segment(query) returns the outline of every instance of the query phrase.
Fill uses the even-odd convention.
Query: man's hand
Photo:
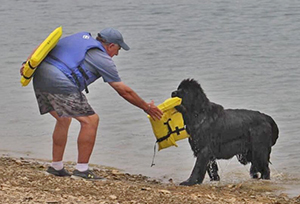
[[[20,75],[23,76],[23,72],[24,66],[26,63],[27,62],[23,62],[22,65],[22,67],[20,69]]]
[[[154,105],[154,101],[153,100],[149,103],[148,104],[148,108],[149,106],[148,110],[145,110],[145,112],[151,116],[154,120],[160,120],[163,114],[163,113],[158,107]]]

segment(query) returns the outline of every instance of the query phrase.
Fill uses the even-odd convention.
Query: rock
[[[115,175],[118,175],[123,174],[121,172],[115,169],[114,169],[110,172]]]
[[[236,198],[232,198],[225,200],[229,203],[235,203],[236,202]]]
[[[197,195],[193,194],[190,195],[193,200],[195,200],[199,197]]]
[[[22,165],[22,161],[20,160],[15,160],[15,163],[19,165]]]
[[[216,199],[216,197],[213,193],[212,195],[208,195],[206,196],[210,199]]]
[[[151,189],[150,187],[142,187],[141,190],[148,191],[152,190]]]
[[[167,190],[158,190],[158,192],[165,194],[171,194],[171,192]]]
[[[230,184],[226,186],[229,188],[234,188],[236,186],[234,184]]]
[[[117,198],[117,196],[115,195],[110,195],[109,198],[113,200],[116,200]]]

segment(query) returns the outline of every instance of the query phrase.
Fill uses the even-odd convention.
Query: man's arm
[[[136,92],[122,82],[109,82],[110,86],[114,88],[118,93],[121,96],[126,100],[132,104],[142,109],[154,119],[160,119],[163,113],[162,112],[162,111],[155,106],[153,101],[149,102],[151,103],[146,103],[143,99],[138,96]]]

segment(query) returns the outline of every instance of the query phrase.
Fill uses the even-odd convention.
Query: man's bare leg
[[[69,127],[71,122],[72,118],[66,117],[59,117],[57,113],[55,111],[51,111],[50,114],[56,119],[56,123],[54,131],[52,136],[53,140],[52,153],[52,160],[53,162],[62,161],[67,141]]]
[[[77,117],[74,119],[77,119],[80,123],[81,127],[78,138],[77,142],[78,148],[78,158],[77,163],[88,163],[95,143],[96,137],[99,121],[99,117],[97,114],[93,114],[93,115],[81,117]]]

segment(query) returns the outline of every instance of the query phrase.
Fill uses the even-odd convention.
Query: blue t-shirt
[[[64,73],[54,66],[46,62],[42,62],[39,66],[35,72],[33,80],[34,89],[44,92],[69,94],[70,93],[78,92],[78,88],[71,80],[66,77]],[[85,67],[91,71],[91,72],[100,74],[102,77],[104,82],[120,82],[121,80],[118,73],[116,66],[111,57],[106,53],[96,48],[87,51],[83,64],[84,63]]]

